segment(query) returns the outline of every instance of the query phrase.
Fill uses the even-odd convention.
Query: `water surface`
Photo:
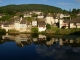
[[[80,60],[80,36],[54,36],[42,35],[40,34],[35,37],[33,35],[29,34],[21,34],[19,35],[5,35],[1,37],[3,38],[0,38],[0,59],[3,60]]]

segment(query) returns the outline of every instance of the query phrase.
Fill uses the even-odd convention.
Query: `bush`
[[[9,32],[7,33],[19,33],[19,31],[12,29],[7,31]]]
[[[4,29],[0,29],[0,35],[2,35],[6,34],[6,30]]]
[[[47,29],[51,29],[51,25],[49,24],[47,24],[46,27]]]
[[[38,33],[38,29],[39,28],[35,27],[31,29],[31,32],[34,33]]]

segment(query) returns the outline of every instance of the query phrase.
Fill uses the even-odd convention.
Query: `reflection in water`
[[[31,34],[20,34],[20,35],[13,35],[12,36],[7,34],[5,36],[2,36],[2,40],[0,40],[0,43],[8,42],[8,41],[13,41],[13,42],[16,42],[16,43],[19,46],[31,45],[32,41],[34,44],[46,45],[48,47],[52,46],[53,44],[56,44],[59,43],[59,46],[62,46],[65,45],[66,46],[80,47],[80,38],[78,37],[76,39],[72,39],[72,38],[71,39],[68,39],[68,38],[67,39],[66,38],[61,38],[61,37],[59,37],[57,38],[57,37],[49,37],[45,35],[39,34],[37,38],[36,37],[32,37],[32,35]],[[69,38],[70,38],[70,37]]]
[[[68,59],[73,60],[80,60],[80,56],[79,58],[80,54],[80,36],[78,36],[78,37],[74,39],[69,37],[70,38],[66,38],[58,37],[58,39],[56,35],[56,37],[47,37],[49,36],[39,34],[38,37],[34,37],[30,34],[25,34],[15,35],[17,36],[13,35],[12,36],[7,34],[8,35],[2,36],[2,39],[0,40],[0,44],[2,44],[6,42],[15,42],[18,47],[22,47],[27,46],[25,47],[33,46],[31,47],[30,48],[31,52],[35,55],[35,54],[40,57],[35,57],[38,59],[36,60],[40,60],[41,57],[42,59],[45,58],[45,60],[50,60],[48,59],[53,60],[70,60]],[[34,45],[35,47],[34,49],[33,47]],[[35,49],[35,52],[34,50]]]

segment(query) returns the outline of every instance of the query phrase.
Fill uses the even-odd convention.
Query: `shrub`
[[[49,24],[47,24],[46,27],[47,29],[51,29],[51,25]]]
[[[6,34],[6,30],[4,29],[0,29],[0,35],[2,35]]]
[[[35,27],[31,29],[31,32],[34,33],[38,33],[38,29],[39,28]]]

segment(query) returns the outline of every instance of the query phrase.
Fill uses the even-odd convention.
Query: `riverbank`
[[[52,28],[54,29],[47,29],[46,31],[40,32],[36,31],[26,32],[21,32],[14,30],[9,30],[7,33],[10,34],[47,34],[60,35],[80,35],[80,28],[77,28],[73,29],[75,28],[71,29],[56,29]],[[4,29],[0,29],[0,34],[6,34],[6,32]]]

